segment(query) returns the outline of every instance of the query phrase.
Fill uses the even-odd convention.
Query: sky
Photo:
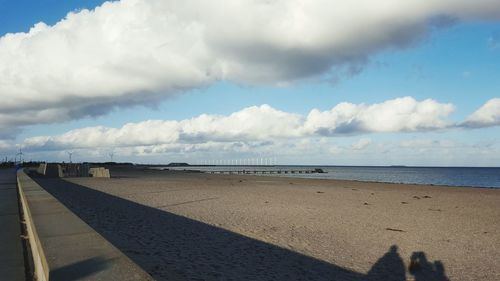
[[[112,160],[140,163],[186,162],[200,164],[255,162],[267,158],[278,164],[342,165],[488,166],[500,166],[500,1],[484,0],[397,1],[257,0],[224,1],[164,0],[80,1],[28,0],[0,1],[0,159],[12,159],[21,148],[26,160],[49,161],[68,161],[71,152],[73,161],[107,161]]]

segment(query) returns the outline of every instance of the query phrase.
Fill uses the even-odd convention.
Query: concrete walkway
[[[20,198],[23,203],[28,234],[33,255],[35,275],[39,281],[48,280],[53,281],[83,280],[91,281],[115,280],[126,281],[149,281],[153,280],[150,275],[137,265],[88,225],[84,222],[44,189],[23,172],[19,170],[18,174]],[[88,207],[93,208],[90,204]]]
[[[0,249],[0,279],[5,280],[11,280],[15,281],[20,280],[25,280],[25,276],[23,250],[20,235],[20,223],[17,192],[16,185],[16,174],[14,169],[0,169]]]

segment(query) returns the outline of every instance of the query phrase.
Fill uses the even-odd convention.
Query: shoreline
[[[345,179],[323,178],[291,176],[284,175],[280,176],[273,174],[269,175],[269,174],[228,174],[212,174],[200,171],[194,170],[161,170],[151,169],[155,171],[168,173],[169,172],[180,173],[193,174],[203,174],[212,176],[231,177],[258,177],[269,178],[288,179],[311,180],[327,181],[336,182],[351,182],[371,184],[403,185],[414,186],[426,187],[449,188],[481,189],[492,190],[500,190],[500,187],[473,186],[457,185],[451,185],[429,184],[413,183],[397,182],[375,181],[361,180],[349,179]]]
[[[321,178],[307,177],[280,176],[270,175],[268,176],[266,175],[246,175],[253,177],[257,176],[268,177],[286,178],[295,179],[320,180],[343,182],[343,181],[348,182],[356,182],[370,184],[382,184],[399,185],[422,186],[426,187],[453,188],[481,189],[493,189],[500,190],[500,187],[473,186],[457,185],[450,185],[428,184],[411,183],[399,182],[373,181],[364,180],[346,179]],[[223,176],[229,176],[227,175],[220,175]]]
[[[193,166],[179,167],[157,166],[143,166],[153,170],[197,172],[212,174],[223,174],[244,175],[244,171],[249,175],[275,176],[293,178],[347,180],[382,183],[430,185],[448,187],[495,188],[500,189],[500,168],[490,167],[485,168],[475,167],[471,168],[467,167],[410,167],[360,166],[260,166]],[[326,172],[324,173],[310,173],[301,171],[301,169],[310,169],[317,168]],[[465,174],[456,169],[469,169]],[[446,171],[443,175],[436,169],[443,169]],[[476,172],[470,169],[479,169],[479,174]],[[423,169],[423,172],[419,172],[418,169]]]

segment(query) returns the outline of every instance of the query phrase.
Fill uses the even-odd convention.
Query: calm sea
[[[351,166],[261,166],[257,167],[253,166],[207,166],[203,167],[191,166],[176,169],[189,169],[207,171],[214,170],[219,171],[223,170],[227,171],[234,170],[262,170],[291,169],[295,170],[321,168],[327,173],[301,174],[281,174],[281,176],[307,178],[330,179],[352,180],[397,183],[443,185],[454,186],[486,187],[495,188],[500,188],[500,168],[482,168],[460,167],[373,167]],[[272,174],[274,177],[278,174]]]

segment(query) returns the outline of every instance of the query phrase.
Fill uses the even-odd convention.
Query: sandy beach
[[[121,168],[112,170],[112,179],[77,178],[61,179],[34,179],[74,212],[158,280],[418,280],[457,280],[500,280],[500,190],[356,182],[352,181],[320,180],[258,176],[224,175]],[[413,258],[412,271],[408,269]]]

